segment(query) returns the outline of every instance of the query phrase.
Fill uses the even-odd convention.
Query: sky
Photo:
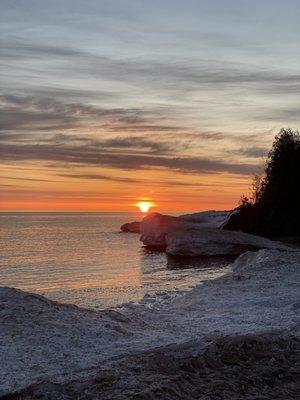
[[[156,211],[194,211],[210,209],[229,209],[236,206],[241,196],[248,193],[254,175],[262,173],[265,159],[274,137],[282,127],[299,128],[300,58],[300,2],[296,0],[20,0],[0,0],[1,49],[0,142],[1,182],[0,209],[4,211],[131,211],[138,201],[152,201]]]

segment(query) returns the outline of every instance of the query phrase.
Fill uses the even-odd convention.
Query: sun
[[[152,203],[150,202],[142,201],[144,202],[140,202],[136,204],[138,208],[139,208],[142,213],[147,213],[150,209],[152,207]]]

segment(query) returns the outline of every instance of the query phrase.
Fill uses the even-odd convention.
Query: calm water
[[[0,247],[1,251],[0,268],[0,285],[14,287],[44,295],[52,299],[91,308],[102,308],[124,302],[140,300],[146,293],[186,288],[202,280],[211,279],[224,273],[226,269],[222,260],[212,262],[196,260],[169,260],[164,253],[148,252],[143,249],[138,235],[127,233],[120,233],[120,224],[137,219],[137,215],[121,213],[0,213],[1,228]]]

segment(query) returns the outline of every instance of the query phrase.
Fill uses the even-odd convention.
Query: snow
[[[140,225],[141,236],[140,239],[145,246],[157,248],[161,250],[166,250],[167,254],[178,256],[204,256],[227,255],[238,255],[248,250],[257,250],[262,248],[288,250],[291,248],[283,244],[261,237],[243,232],[218,229],[224,224],[230,212],[207,211],[198,213],[184,215],[176,217],[154,213],[150,214],[144,218]]]
[[[220,226],[224,224],[228,217],[231,213],[227,211],[220,211],[210,210],[212,211],[207,211],[189,214],[185,214],[180,216],[180,219],[191,222],[197,222],[199,225],[201,222],[201,227],[219,228]]]
[[[151,213],[142,220],[140,225],[141,237],[140,239],[146,247],[158,247],[162,248],[166,247],[166,235],[171,232],[176,231],[180,231],[186,229],[191,229],[200,227],[202,228],[206,227],[211,228],[219,228],[224,222],[228,216],[229,212],[221,211],[207,211],[191,214],[187,214],[177,217],[165,215],[157,213]]]
[[[205,256],[228,255],[238,255],[248,250],[257,250],[262,248],[283,250],[288,251],[293,251],[293,249],[282,243],[274,241],[258,236],[238,231],[223,230],[211,228],[203,228],[202,225],[199,227],[186,228],[181,230],[174,230],[166,235],[166,253],[175,256]]]
[[[116,369],[117,360],[127,355],[133,355],[162,346],[185,343],[196,340],[205,347],[207,335],[261,333],[272,330],[288,331],[294,334],[299,334],[297,329],[299,301],[298,291],[299,283],[300,251],[289,252],[274,250],[262,250],[243,254],[233,264],[226,276],[199,285],[187,292],[172,294],[165,292],[155,296],[147,295],[140,304],[125,305],[117,310],[94,311],[81,309],[72,305],[64,305],[48,300],[41,296],[31,294],[10,288],[0,288],[0,348],[2,359],[0,366],[0,395],[12,393],[39,381],[65,382],[80,377],[90,377],[97,366],[108,367],[113,364]]]

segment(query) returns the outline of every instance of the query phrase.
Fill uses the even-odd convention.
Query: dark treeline
[[[243,196],[239,214],[233,215],[228,222],[224,229],[241,230],[246,232],[269,237],[290,236],[300,237],[300,136],[298,131],[293,131],[289,129],[282,129],[275,138],[272,148],[268,156],[265,167],[265,173],[263,177],[255,177],[253,184],[253,193],[250,199]]]

